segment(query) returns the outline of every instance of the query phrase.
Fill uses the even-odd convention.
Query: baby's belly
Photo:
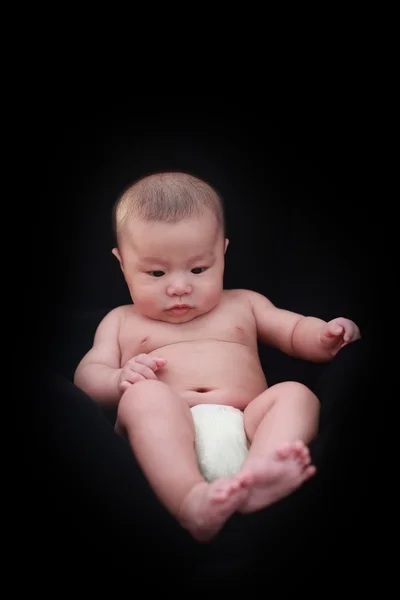
[[[158,379],[167,384],[185,398],[190,406],[207,403],[224,404],[244,409],[250,401],[267,388],[267,383],[259,361],[256,349],[252,349],[242,344],[207,340],[208,341],[182,342],[162,347],[149,353],[166,359],[167,363],[165,367],[157,371]]]

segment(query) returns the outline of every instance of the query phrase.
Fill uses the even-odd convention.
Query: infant
[[[91,348],[77,366],[74,383],[104,407],[117,406],[116,430],[126,435],[146,478],[162,504],[199,543],[212,540],[235,512],[249,513],[263,509],[292,493],[316,473],[307,446],[318,432],[320,403],[314,393],[304,385],[291,381],[268,386],[257,352],[259,340],[289,355],[315,362],[329,362],[342,348],[360,337],[360,330],[353,321],[339,316],[329,322],[281,309],[256,291],[223,288],[224,263],[228,242],[225,236],[224,208],[220,196],[208,183],[186,173],[165,172],[147,176],[128,187],[114,205],[113,220],[117,243],[112,251],[118,260],[133,303],[112,309],[99,325]],[[200,404],[226,405],[242,410],[249,451],[239,471],[234,475],[208,482],[200,472],[195,450],[195,430],[191,408]]]

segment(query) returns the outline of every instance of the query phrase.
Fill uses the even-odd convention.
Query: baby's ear
[[[113,248],[112,250],[112,254],[117,258],[120,264],[121,270],[123,271],[122,261],[121,256],[119,252],[118,248]]]

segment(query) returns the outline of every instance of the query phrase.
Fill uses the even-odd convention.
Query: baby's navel
[[[148,335],[147,337],[143,338],[141,342],[139,343],[142,345],[146,343],[148,339]]]

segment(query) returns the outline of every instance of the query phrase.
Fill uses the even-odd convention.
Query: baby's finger
[[[120,384],[120,390],[124,392],[125,391],[133,384],[125,380]]]
[[[156,364],[156,368],[160,368],[166,365],[167,364],[167,360],[163,358],[159,357],[153,357],[154,360]]]
[[[137,362],[135,362],[131,367],[131,368],[134,373],[142,375],[144,379],[157,379],[157,377],[154,372],[151,368],[141,363]]]
[[[344,330],[343,326],[338,324],[339,323],[329,323],[326,332],[327,337],[337,337],[342,334]]]
[[[146,379],[144,376],[139,373],[132,371],[128,372],[124,375],[124,381],[122,382],[126,382],[125,381],[130,384],[133,384]]]
[[[139,363],[144,365],[148,367],[154,371],[159,367],[157,366],[164,366],[158,364],[159,359],[160,360],[164,360],[156,357],[150,356],[147,354],[139,354],[135,359],[135,363]]]
[[[122,392],[125,392],[132,385],[138,382],[139,381],[145,381],[145,377],[139,373],[137,373],[131,372],[133,373],[129,373],[121,383],[119,387]]]
[[[345,331],[344,337],[344,341],[348,343],[349,342],[353,341],[358,340],[361,336],[359,328],[355,325],[353,325],[349,330]]]
[[[324,327],[324,330],[321,332],[320,337],[321,342],[325,347],[329,348],[333,348],[337,346],[338,342],[343,331],[343,329],[341,326],[329,325]]]
[[[343,338],[344,342],[347,343],[351,341],[353,337],[353,332],[351,331],[345,331]]]

